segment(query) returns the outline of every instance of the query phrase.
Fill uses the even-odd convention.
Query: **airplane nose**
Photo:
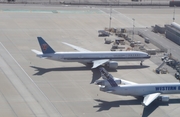
[[[148,58],[151,58],[151,55],[148,55]]]

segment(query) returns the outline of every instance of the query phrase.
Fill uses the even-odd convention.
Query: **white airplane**
[[[180,83],[159,83],[143,84],[139,84],[125,80],[117,78],[115,78],[104,69],[105,68],[100,67],[99,70],[100,68],[101,75],[104,80],[97,80],[95,83],[95,84],[100,86],[100,91],[106,92],[119,95],[126,96],[143,97],[144,97],[142,104],[142,105],[146,107],[147,106],[152,103],[155,99],[160,99],[161,101],[165,101],[165,102],[169,101],[169,96],[161,95],[162,94],[179,94],[180,92]]]
[[[37,37],[38,40],[41,48],[42,52],[33,49],[31,50],[37,54],[37,57],[53,60],[65,62],[78,62],[82,63],[86,65],[91,64],[92,66],[92,68],[97,68],[98,66],[105,65],[112,69],[116,69],[118,66],[118,62],[115,61],[141,61],[140,65],[142,65],[142,63],[145,59],[149,59],[151,57],[147,53],[138,51],[93,51],[95,52],[87,50],[80,47],[63,42],[63,44],[65,44],[79,51],[80,52],[55,52],[46,42],[42,37]]]

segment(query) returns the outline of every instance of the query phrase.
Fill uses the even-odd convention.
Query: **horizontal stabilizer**
[[[121,79],[121,83],[125,85],[130,85],[137,84],[137,83],[125,80]]]
[[[49,56],[43,54],[43,53],[37,50],[32,49],[31,51],[35,53],[36,53],[37,57],[39,57],[43,59],[45,59],[51,56],[47,55]]]
[[[109,90],[111,89],[105,91],[108,93],[111,93],[115,91],[113,90]]]
[[[43,53],[37,50],[33,49],[31,51],[37,54],[43,54]]]

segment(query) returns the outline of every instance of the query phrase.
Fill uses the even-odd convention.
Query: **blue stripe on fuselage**
[[[92,59],[96,60],[101,59],[147,59],[151,57],[108,57],[96,58],[90,57],[86,58],[82,57],[83,58],[63,58],[61,59],[72,60],[78,59],[76,60],[83,59]]]

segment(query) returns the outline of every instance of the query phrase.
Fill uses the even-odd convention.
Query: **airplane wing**
[[[161,93],[151,93],[153,94],[149,94],[144,96],[143,105],[146,106],[147,106],[151,103],[159,96],[160,96]]]
[[[62,43],[71,47],[75,49],[76,50],[80,51],[81,52],[91,52],[91,51],[77,46],[64,42],[62,42]]]
[[[109,59],[102,59],[100,60],[95,60],[91,62],[93,62],[93,66],[92,69],[95,68],[96,68],[101,65],[109,61]]]

